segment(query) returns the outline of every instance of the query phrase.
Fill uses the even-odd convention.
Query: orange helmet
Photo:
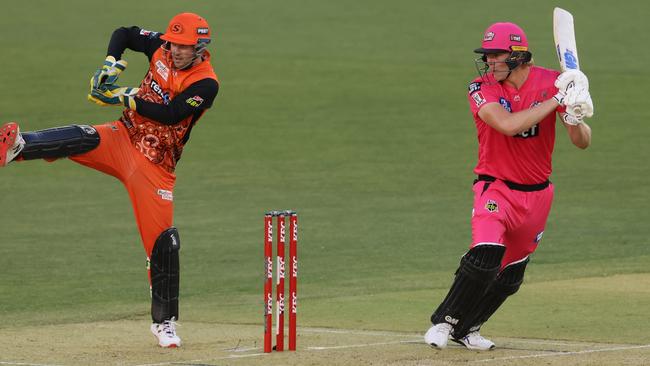
[[[166,31],[160,38],[169,42],[182,45],[202,45],[203,49],[210,41],[211,34],[209,26],[206,20],[202,17],[193,13],[180,13],[173,17],[170,21]]]

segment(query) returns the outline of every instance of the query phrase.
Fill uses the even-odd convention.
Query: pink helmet
[[[492,53],[510,52],[515,51],[528,51],[528,45],[527,38],[523,30],[517,24],[506,22],[500,22],[490,25],[485,32],[481,48],[476,49],[474,52],[483,54]]]

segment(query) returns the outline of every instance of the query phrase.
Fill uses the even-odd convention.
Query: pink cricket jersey
[[[557,88],[553,85],[560,72],[536,66],[531,66],[529,75],[526,81],[519,90],[506,83],[484,82],[482,78],[476,78],[469,86],[468,98],[477,129],[479,146],[478,155],[478,162],[474,170],[476,174],[489,175],[500,179],[522,184],[537,184],[548,180],[552,170],[552,153],[554,149],[556,113],[550,113],[540,122],[529,129],[515,136],[511,137],[501,133],[491,127],[478,117],[479,110],[489,103],[499,103],[510,112],[515,112],[534,107],[538,104],[550,98],[557,93]],[[561,112],[564,108],[558,107],[556,111]]]

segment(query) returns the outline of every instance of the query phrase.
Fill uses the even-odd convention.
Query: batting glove
[[[563,104],[567,106],[566,110],[571,114],[576,117],[580,119],[589,118],[593,116],[594,109],[593,104],[591,97],[589,93],[586,89],[575,87],[567,92],[563,100]]]
[[[570,93],[571,89],[576,88],[580,90],[584,89],[584,90],[588,91],[589,87],[588,77],[583,73],[579,70],[575,69],[570,69],[560,74],[556,80],[554,84],[558,89],[558,93],[553,97],[558,103],[560,105],[568,105],[564,99],[566,95]]]

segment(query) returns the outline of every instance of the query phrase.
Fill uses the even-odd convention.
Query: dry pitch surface
[[[299,328],[298,351],[268,354],[261,353],[261,326],[183,322],[178,331],[185,343],[180,349],[161,349],[157,347],[145,321],[122,320],[120,321],[2,329],[0,335],[3,340],[0,355],[0,365],[169,365],[374,365],[566,365],[650,365],[650,344],[612,344],[533,339],[493,338],[499,349],[485,352],[469,351],[454,344],[444,350],[433,349],[422,343],[422,334],[318,328]]]

